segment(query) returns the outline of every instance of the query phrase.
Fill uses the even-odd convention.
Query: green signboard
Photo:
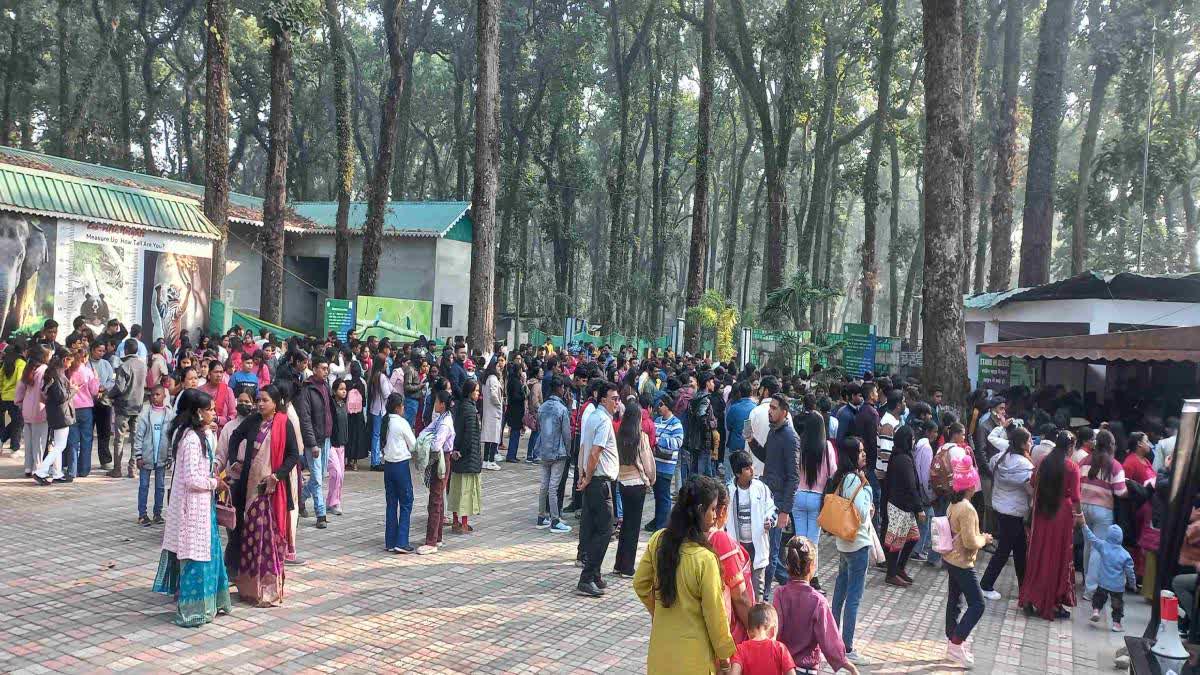
[[[853,377],[860,377],[867,371],[874,371],[877,341],[874,325],[845,323],[843,332],[845,339],[842,357],[842,367],[847,374]]]
[[[1013,386],[1024,386],[1034,390],[1038,385],[1038,372],[1031,363],[1023,359],[1012,359],[1010,362],[1010,371],[1009,384]]]
[[[355,320],[354,301],[343,299],[329,298],[325,300],[324,335],[334,332],[341,341],[345,342],[349,331],[355,327]]]
[[[367,296],[357,296],[355,315],[359,339],[365,340],[369,337],[388,338],[394,341],[409,342],[423,336],[428,337],[432,336],[432,302],[416,300]]]
[[[978,382],[980,387],[998,390],[1008,388],[1010,379],[1010,359],[1003,357],[994,358],[979,356]]]

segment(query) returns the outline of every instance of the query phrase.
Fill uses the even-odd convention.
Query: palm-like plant
[[[812,284],[804,271],[797,271],[785,285],[769,292],[760,314],[763,321],[769,325],[779,326],[790,319],[798,330],[802,326],[804,317],[812,304],[842,295],[839,291],[826,287]]]
[[[739,321],[739,312],[730,301],[715,290],[707,290],[702,297],[700,304],[687,310],[686,319],[689,323],[693,322],[704,328],[714,329],[715,335],[714,345],[718,360],[725,362],[731,361],[736,353],[734,345],[734,331]]]

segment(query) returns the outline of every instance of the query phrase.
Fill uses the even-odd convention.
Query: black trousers
[[[583,492],[582,515],[580,525],[580,545],[583,555],[583,569],[580,579],[581,584],[600,578],[601,566],[611,540],[613,521],[613,498],[611,490],[611,483],[608,479],[595,476],[588,484]]]
[[[110,464],[113,458],[110,449],[110,441],[113,429],[113,411],[111,406],[95,402],[93,410],[93,417],[98,456],[101,465]]]
[[[581,504],[581,497],[577,487],[579,472],[578,464],[579,452],[579,441],[576,437],[572,442],[567,466],[559,482],[558,491],[558,502],[563,511],[575,511],[579,509]],[[569,505],[561,506],[568,503],[564,501],[568,480],[572,487],[572,498]]]
[[[885,555],[887,566],[887,576],[892,577],[896,576],[900,572],[904,572],[908,561],[917,542],[915,541],[907,541],[900,551],[885,550]]]
[[[633,575],[637,551],[641,515],[643,510],[647,489],[645,485],[636,485],[632,486],[620,485],[620,491],[622,502],[623,516],[618,541],[614,570],[629,575]]]
[[[1111,597],[1112,605],[1112,619],[1114,623],[1120,623],[1124,615],[1124,592],[1118,592],[1108,591],[1098,586],[1092,597],[1092,607],[1096,610],[1101,610],[1105,605],[1107,599]]]
[[[1018,585],[1023,582],[1026,566],[1027,543],[1023,518],[996,512],[997,547],[986,568],[980,583],[981,589],[987,591],[994,591],[994,584],[1005,566],[1010,556],[1013,558]]]

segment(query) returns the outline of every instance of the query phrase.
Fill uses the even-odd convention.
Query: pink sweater
[[[1081,503],[1104,507],[1111,510],[1115,508],[1114,497],[1124,496],[1127,492],[1124,469],[1115,459],[1110,461],[1109,474],[1107,479],[1099,477],[1093,479],[1089,477],[1091,470],[1091,457],[1087,457],[1080,466],[1081,486]]]
[[[73,400],[73,407],[77,410],[81,408],[94,408],[94,398],[99,390],[99,382],[93,370],[89,367],[81,366],[70,375],[70,381],[77,386],[78,390]]]
[[[21,407],[22,416],[25,423],[46,423],[46,410],[44,398],[42,394],[43,379],[47,366],[43,364],[37,367],[32,376],[33,384],[26,385],[23,379],[17,383],[13,402]]]

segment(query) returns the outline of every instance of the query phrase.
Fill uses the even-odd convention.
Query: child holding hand
[[[775,639],[778,628],[777,614],[771,604],[759,603],[751,608],[748,615],[748,628],[749,638],[739,644],[731,661],[731,675],[795,675],[798,670],[787,647]]]
[[[856,666],[848,660],[845,646],[826,597],[811,586],[811,581],[816,571],[817,549],[815,544],[803,536],[795,536],[786,545],[783,555],[789,578],[788,583],[776,589],[772,602],[779,618],[779,639],[786,647],[800,675],[817,673],[823,655],[835,672],[843,669],[854,675],[859,674]]]

